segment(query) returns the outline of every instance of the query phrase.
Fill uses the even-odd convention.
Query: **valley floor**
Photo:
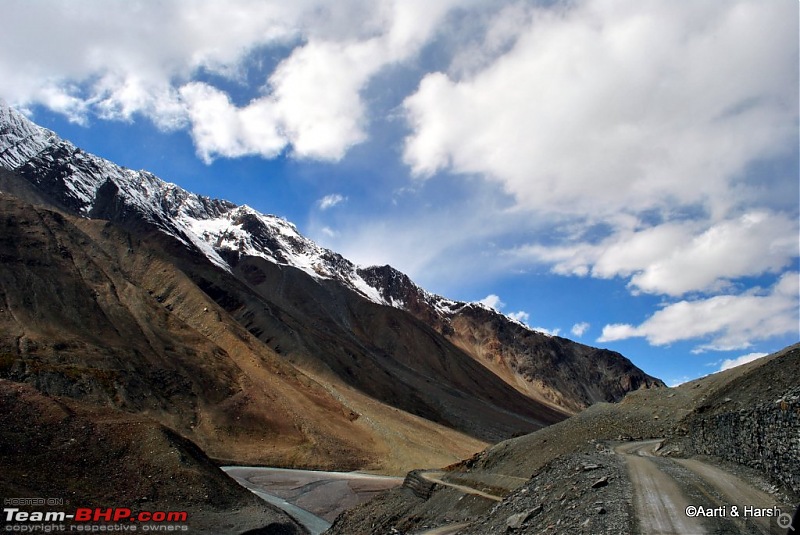
[[[317,535],[328,529],[339,514],[347,509],[367,501],[379,492],[400,486],[403,482],[403,478],[348,472],[337,472],[260,467],[226,466],[222,469],[240,484],[271,504],[279,507],[309,530],[312,535]]]

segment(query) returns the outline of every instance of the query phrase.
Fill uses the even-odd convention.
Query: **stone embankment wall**
[[[785,484],[796,493],[800,494],[800,387],[795,387],[775,401],[736,411],[700,417],[693,423],[690,435],[692,448],[697,453],[715,456],[752,467],[766,473],[771,477]]]
[[[423,478],[421,474],[422,470],[413,470],[407,474],[402,487],[410,489],[417,497],[427,500],[431,495],[434,489],[435,484]]]

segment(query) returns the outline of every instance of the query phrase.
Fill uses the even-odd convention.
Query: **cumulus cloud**
[[[712,203],[721,210],[730,202],[729,182],[753,160],[793,149],[795,123],[784,118],[797,112],[795,69],[786,69],[796,57],[796,6],[785,4],[781,10],[754,0],[696,4],[651,1],[601,0],[576,3],[564,8],[533,9],[530,22],[507,53],[476,74],[458,80],[440,72],[428,74],[404,105],[412,132],[406,140],[404,158],[421,178],[442,170],[485,176],[497,181],[525,207],[561,213],[606,215],[621,211],[652,209],[675,204]]]
[[[245,53],[257,46],[272,42],[283,42],[296,36],[298,24],[304,10],[303,2],[283,5],[275,2],[257,3],[238,1],[222,3],[209,0],[193,2],[190,9],[180,2],[133,2],[111,3],[100,0],[88,0],[78,3],[62,1],[46,5],[18,0],[13,0],[5,6],[4,20],[7,29],[0,38],[0,90],[10,102],[18,104],[37,102],[50,105],[37,88],[42,88],[65,99],[78,99],[88,108],[95,108],[105,117],[128,118],[135,112],[143,112],[155,118],[172,107],[177,99],[174,81],[187,80],[193,71],[202,68],[220,72],[234,69]]]
[[[571,332],[574,336],[579,337],[583,336],[589,328],[590,324],[586,322],[582,322],[572,325]]]
[[[506,305],[497,294],[490,294],[481,300],[476,302],[493,309],[498,312],[503,309]],[[509,318],[522,324],[527,326],[531,315],[525,311],[521,310],[504,314]],[[531,329],[544,332],[548,334],[557,334],[559,330],[552,331],[542,328],[536,327]]]
[[[379,51],[374,50],[373,42],[349,44],[318,42],[311,42],[298,48],[278,66],[268,81],[269,93],[242,107],[234,106],[225,93],[205,83],[193,82],[182,86],[180,92],[191,120],[193,137],[199,154],[207,161],[218,155],[229,158],[252,154],[272,158],[288,147],[296,157],[335,161],[341,159],[349,148],[364,140],[365,111],[359,95],[360,89],[381,64]]]
[[[335,194],[330,194],[323,197],[317,201],[318,207],[322,210],[326,210],[344,202],[347,200],[347,197],[337,193]]]
[[[767,355],[767,353],[756,352],[743,355],[733,359],[725,359],[722,363],[718,371],[724,371],[753,361],[763,357]]]
[[[535,327],[531,327],[531,329],[535,331],[540,332],[549,336],[559,336],[560,330],[559,328],[552,329],[548,329],[543,327],[537,327],[539,326]]]
[[[664,296],[664,307],[639,324],[606,325],[601,340],[640,336],[657,345],[691,337],[707,341],[699,349],[742,347],[780,331],[797,316],[778,287],[798,255],[797,173],[798,101],[797,3],[751,0],[700,3],[663,0],[579,0],[572,2],[491,2],[484,0],[344,0],[333,5],[321,0],[110,2],[99,0],[39,2],[9,0],[4,7],[4,31],[0,36],[0,96],[20,107],[43,105],[79,123],[99,118],[128,121],[142,114],[164,129],[187,128],[203,161],[252,155],[337,161],[368,136],[375,114],[405,117],[408,130],[399,153],[417,180],[406,189],[422,191],[442,174],[465,177],[458,201],[444,200],[446,210],[415,208],[402,217],[382,213],[372,221],[350,220],[319,230],[320,236],[360,262],[398,264],[413,275],[452,283],[545,264],[559,275],[624,280],[631,292]],[[403,89],[379,87],[383,74],[397,71],[420,82],[397,109],[377,109],[372,95]],[[748,276],[781,281],[766,292],[748,290]],[[750,302],[759,305],[753,318],[733,314]],[[247,68],[265,60],[255,88]],[[679,310],[692,318],[682,336]],[[717,314],[720,324],[701,317]]]
[[[530,314],[524,311],[519,311],[517,312],[512,312],[507,314],[508,317],[523,324],[527,325],[530,318]]]
[[[497,294],[490,294],[481,300],[476,302],[493,309],[499,312],[506,305]],[[506,314],[507,317],[524,325],[529,326],[530,315],[527,311],[519,310],[521,311],[511,312]],[[551,336],[557,336],[561,329],[549,329],[542,327],[529,327],[530,329],[544,333]]]
[[[712,350],[729,350],[746,348],[754,341],[787,334],[798,334],[798,309],[800,305],[800,273],[790,272],[783,275],[774,286],[765,291],[751,289],[739,295],[722,295],[690,301],[684,300],[670,304],[655,313],[638,326],[627,324],[611,324],[604,326],[599,342],[607,342],[637,337],[644,337],[653,345],[664,345],[684,340],[705,339],[709,341],[696,347],[697,351]]]
[[[443,17],[458,3],[454,0],[428,2],[399,0],[337,2],[335,10],[320,0],[303,0],[296,2],[234,0],[227,2],[204,0],[189,3],[176,1],[111,3],[101,1],[37,3],[13,0],[4,9],[4,31],[0,39],[0,93],[11,103],[22,107],[40,103],[79,122],[92,113],[107,119],[129,120],[137,113],[150,117],[160,128],[173,129],[190,125],[199,156],[206,160],[250,154],[271,158],[286,148],[296,157],[329,160],[340,160],[349,148],[365,139],[367,112],[360,93],[369,81],[386,66],[412,58],[435,32]],[[235,82],[242,79],[246,62],[257,50],[278,45],[292,50],[264,80],[263,93],[244,106],[233,105],[229,95],[196,76],[208,72]]]
[[[182,87],[180,91],[192,124],[192,134],[199,154],[206,162],[210,162],[216,154],[231,157],[236,157],[254,153],[270,158],[278,155],[287,145],[286,137],[278,130],[276,123],[277,110],[269,100],[257,101],[242,109],[236,109],[225,93],[203,83],[190,83]]]
[[[763,212],[750,212],[734,220],[723,221],[693,236],[682,244],[672,247],[668,252],[645,266],[631,278],[630,285],[644,292],[674,295],[682,295],[687,292],[712,288],[727,280],[770,272],[774,273],[789,265],[798,252],[798,221],[783,214],[771,214]]]
[[[653,1],[589,0],[556,7],[524,7],[501,47],[494,46],[487,33],[487,49],[497,52],[496,58],[425,75],[416,92],[405,99],[404,108],[410,131],[404,145],[404,160],[421,181],[443,173],[491,179],[515,199],[517,210],[549,215],[550,223],[536,228],[540,240],[507,248],[503,261],[512,266],[548,263],[555,274],[625,279],[632,294],[645,293],[677,298],[640,325],[606,325],[601,342],[640,336],[657,345],[690,338],[711,338],[707,348],[742,347],[796,327],[796,302],[777,290],[768,296],[745,291],[745,277],[780,276],[798,258],[798,207],[765,193],[774,187],[789,198],[797,198],[797,4],[774,5],[752,0],[696,4]],[[789,160],[790,171],[767,173],[754,171],[761,161]],[[750,302],[758,307],[751,318],[745,310]]]
[[[785,214],[756,209],[734,218],[711,224],[697,220],[668,222],[659,225],[636,229],[620,229],[598,243],[579,242],[574,244],[547,246],[535,244],[520,247],[508,253],[514,256],[551,263],[556,273],[567,275],[589,275],[600,278],[629,277],[631,290],[649,293],[680,296],[689,292],[712,291],[724,288],[730,280],[766,273],[778,273],[798,256],[798,220]]]
[[[482,299],[476,302],[498,311],[502,309],[506,305],[501,300],[499,296],[494,294],[490,294]]]

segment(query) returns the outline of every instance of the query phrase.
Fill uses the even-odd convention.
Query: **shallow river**
[[[370,499],[378,492],[402,485],[403,478],[373,475],[351,472],[333,472],[257,467],[235,466],[225,466],[221,468],[238,482],[269,503],[278,507],[302,524],[314,535],[324,532],[341,512]]]

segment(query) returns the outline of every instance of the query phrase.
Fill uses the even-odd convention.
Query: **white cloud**
[[[527,232],[540,240],[511,246],[492,260],[512,268],[548,263],[555,274],[626,280],[630,291],[676,298],[640,325],[606,325],[600,342],[640,336],[657,345],[690,339],[706,340],[699,350],[739,347],[797,329],[797,300],[777,289],[787,282],[784,273],[798,258],[797,175],[797,5],[741,0],[723,3],[637,2],[626,0],[587,0],[554,7],[528,7],[517,13],[500,42],[487,31],[483,55],[473,61],[458,55],[447,72],[429,73],[403,105],[411,132],[405,140],[404,160],[421,181],[443,172],[492,180],[515,199],[518,211],[548,216],[549,224],[529,225]],[[782,278],[768,295],[749,290],[747,277]],[[786,171],[757,169],[763,162],[789,161]]]
[[[739,366],[763,357],[767,355],[767,353],[762,353],[757,352],[753,353],[749,353],[733,359],[725,359],[722,363],[718,371],[724,371],[730,369],[734,367]]]
[[[550,329],[549,329],[542,327],[537,326],[535,327],[530,327],[532,330],[543,333],[549,336],[559,336],[560,330],[560,328]]]
[[[530,317],[529,313],[522,311],[512,312],[507,314],[508,317],[523,324],[527,325],[528,321],[529,321]]]
[[[234,106],[225,93],[207,84],[192,82],[181,87],[179,91],[191,120],[193,137],[199,154],[207,161],[216,156],[232,158],[252,154],[272,158],[289,146],[296,157],[335,161],[341,159],[349,148],[363,141],[365,116],[359,93],[360,89],[380,65],[378,52],[374,50],[373,42],[351,44],[311,42],[298,48],[280,64],[269,79],[270,93],[242,107]]]
[[[191,83],[181,87],[180,94],[187,107],[192,126],[192,134],[198,153],[207,163],[216,155],[235,157],[256,153],[268,158],[276,156],[285,148],[287,142],[276,126],[276,107],[268,100],[257,101],[244,108],[236,109],[226,94],[206,84],[198,83]]]
[[[47,102],[42,99],[36,88],[47,87],[49,91],[79,99],[89,108],[94,107],[107,116],[129,118],[135,111],[153,115],[169,107],[164,103],[176,98],[174,81],[187,80],[195,69],[203,68],[221,72],[233,69],[248,51],[263,44],[286,41],[295,38],[302,14],[309,7],[307,2],[292,3],[231,1],[222,3],[211,0],[193,2],[190,9],[182,2],[143,3],[139,2],[110,3],[99,0],[86,0],[79,3],[65,1],[43,4],[12,0],[5,5],[4,20],[6,29],[0,39],[0,90],[11,103]]]
[[[367,138],[374,113],[404,114],[409,128],[401,156],[419,179],[406,188],[424,193],[425,178],[444,172],[467,176],[452,199],[416,197],[420,208],[378,214],[371,222],[355,210],[317,233],[337,249],[363,263],[393,263],[419,279],[452,285],[546,263],[557,274],[623,279],[631,292],[667,296],[664,307],[640,324],[606,325],[602,340],[641,336],[658,345],[687,337],[703,340],[700,350],[746,345],[785,328],[797,315],[775,288],[766,293],[747,290],[747,277],[777,280],[798,257],[797,157],[797,3],[748,0],[697,3],[662,0],[579,0],[572,2],[490,2],[486,0],[344,0],[333,4],[319,0],[109,2],[102,0],[35,2],[7,0],[0,42],[0,95],[16,106],[44,105],[80,123],[95,117],[128,121],[142,113],[164,129],[189,128],[200,158],[280,155],[336,161]],[[422,82],[397,110],[375,110],[372,96],[402,89],[377,87],[398,66]],[[249,62],[273,61],[263,72],[259,90],[247,86]],[[749,302],[759,305],[753,318],[734,312]],[[785,156],[792,170],[782,173],[769,167]],[[690,316],[683,336],[677,310]],[[238,86],[253,100],[246,102],[230,88]],[[435,61],[443,72],[422,72]]]
[[[798,112],[792,61],[796,63],[796,6],[745,0],[724,3],[636,2],[625,0],[600,0],[575,3],[566,8],[536,9],[511,50],[477,74],[458,80],[441,73],[429,73],[404,105],[412,131],[406,141],[405,159],[418,176],[428,176],[440,170],[482,175],[499,182],[525,208],[600,217],[616,213],[709,202],[717,211],[730,205],[730,181],[752,161],[794,149],[795,122],[785,120]]]
[[[327,227],[322,227],[321,232],[326,236],[330,238],[334,238],[338,236],[339,236],[339,232],[326,226]]]
[[[530,315],[527,311],[519,310],[521,311],[507,313],[506,316],[511,319],[529,327],[530,329],[544,333],[551,336],[558,336],[560,329],[557,328],[552,330],[542,327],[530,327],[528,323],[530,319]],[[502,301],[498,295],[494,294],[490,294],[481,300],[476,302],[493,309],[499,312],[499,311],[507,305]]]
[[[688,376],[683,376],[681,377],[676,379],[672,379],[668,384],[669,387],[676,387],[689,381],[693,379]]]
[[[607,342],[643,336],[653,345],[664,345],[679,341],[697,339],[709,339],[708,343],[698,346],[697,350],[731,350],[749,347],[754,341],[787,334],[798,334],[798,316],[800,284],[798,272],[790,272],[783,275],[775,285],[765,293],[752,289],[740,295],[722,295],[691,301],[683,300],[666,306],[655,313],[638,326],[627,324],[611,324],[604,327],[598,342]]]
[[[582,322],[572,325],[571,332],[574,336],[579,337],[583,336],[589,328],[590,324],[586,322]]]
[[[501,309],[505,306],[505,303],[501,301],[500,297],[494,294],[490,294],[482,299],[476,302],[484,305],[488,307],[499,311]]]
[[[280,124],[296,155],[303,157],[336,160],[341,159],[348,148],[365,140],[365,110],[359,95],[361,89],[367,81],[387,60],[377,40],[363,42],[347,43],[312,41],[297,49],[280,64],[269,80],[272,90],[270,100],[274,99],[280,118]]]
[[[335,194],[330,194],[323,197],[317,201],[317,204],[321,210],[326,210],[344,202],[347,200],[347,197],[337,193]]]
[[[785,214],[754,210],[737,217],[710,224],[699,221],[677,221],[639,229],[622,228],[597,244],[583,242],[555,246],[529,245],[518,248],[509,254],[519,258],[532,259],[553,264],[553,272],[566,275],[591,275],[599,278],[630,277],[630,287],[633,291],[678,296],[691,292],[715,291],[724,288],[730,280],[766,273],[778,273],[798,256],[798,220]]]
[[[792,259],[798,255],[798,237],[800,233],[797,220],[782,214],[771,214],[764,212],[750,212],[734,220],[723,221],[694,236],[682,244],[671,247],[659,258],[653,259],[631,278],[631,286],[648,293],[679,295],[692,291],[713,289],[726,281],[741,277],[779,271],[791,263]]]
[[[336,3],[336,8],[321,0],[251,2],[246,0],[148,3],[135,2],[113,3],[95,0],[40,3],[11,0],[4,8],[4,31],[0,39],[0,96],[22,108],[38,102],[81,122],[91,113],[107,119],[130,120],[137,112],[150,117],[160,128],[175,129],[190,124],[199,155],[207,161],[217,156],[236,157],[248,154],[273,157],[286,147],[296,157],[338,161],[350,147],[365,140],[368,115],[360,93],[369,81],[386,66],[412,58],[429,39],[457,1],[385,0],[378,2],[351,0]],[[243,84],[246,61],[257,50],[273,46],[294,47],[265,80],[264,94],[244,106],[234,106],[228,94],[196,78],[202,70]]]
[[[516,2],[500,8],[497,12],[489,14],[482,20],[473,13],[469,21],[475,24],[475,18],[480,19],[473,27],[463,23],[459,26],[473,35],[466,38],[462,36],[454,56],[448,68],[448,72],[454,77],[460,78],[476,74],[489,66],[500,56],[511,48],[530,23],[530,10],[523,2]],[[483,34],[478,38],[480,29]],[[480,22],[484,23],[482,28]]]

